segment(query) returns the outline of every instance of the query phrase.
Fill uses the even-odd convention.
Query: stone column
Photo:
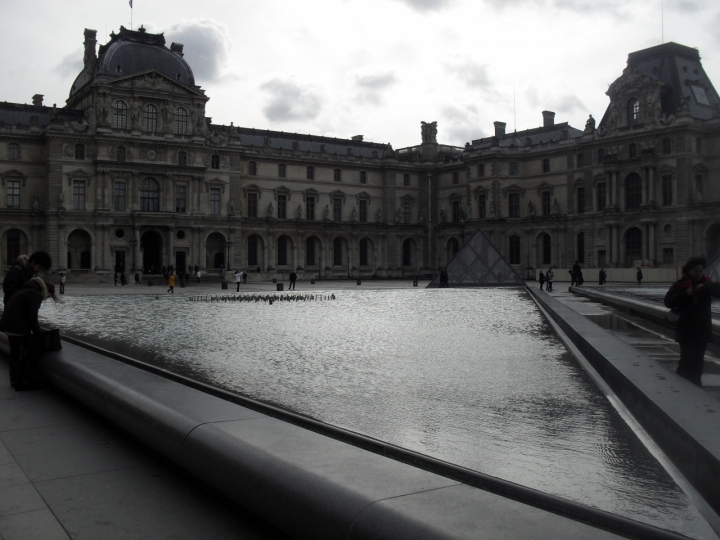
[[[168,249],[167,253],[168,261],[167,266],[175,266],[174,255],[174,231],[175,233],[174,227],[168,227],[167,233],[168,239]]]
[[[648,220],[648,259],[654,262],[657,258],[656,251],[656,220]]]
[[[656,203],[655,188],[655,172],[654,167],[648,167],[648,192],[649,190],[648,196],[650,204]]]
[[[196,263],[202,271],[207,271],[206,262],[206,254],[204,234],[204,227],[197,227],[197,244]]]
[[[297,269],[299,265],[299,261],[298,257],[301,252],[300,248],[299,243],[296,238],[296,241],[294,242],[293,251],[293,271],[297,271]]]
[[[264,271],[267,272],[269,267],[269,261],[273,259],[270,258],[270,254],[274,240],[271,234],[268,235],[268,240],[265,247],[264,252]]]
[[[62,223],[58,225],[59,240],[58,244],[59,248],[59,268],[67,269],[67,237],[65,229],[65,225],[66,224]]]
[[[611,245],[610,248],[611,262],[613,267],[617,267],[618,259],[618,226],[615,224],[609,224],[608,226],[610,229],[610,241]]]
[[[619,172],[614,170],[611,174],[612,196],[612,205],[620,210],[619,189]]]

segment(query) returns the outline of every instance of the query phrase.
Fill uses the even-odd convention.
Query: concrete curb
[[[720,485],[717,481],[720,476],[720,413],[717,402],[696,386],[657,363],[648,356],[612,335],[553,298],[548,293],[528,288],[530,292],[588,360],[660,447],[715,511],[720,513]]]
[[[377,441],[374,453],[363,448],[375,441],[351,432],[343,433],[346,439],[357,439],[356,444],[349,444],[198,390],[165,377],[104,356],[92,350],[65,342],[63,351],[47,354],[42,361],[43,374],[52,382],[218,490],[296,538],[558,538],[617,539],[610,529],[630,538],[677,539],[686,537],[473,472]],[[491,490],[482,490],[457,480],[461,477]],[[385,456],[396,454],[406,463]],[[581,519],[602,529],[577,521]]]
[[[594,288],[572,286],[568,291],[579,296],[583,296],[600,302],[604,304],[644,315],[652,319],[674,327],[674,324],[668,322],[666,317],[669,311],[664,305],[654,301],[646,300],[641,299],[598,290]],[[720,340],[720,317],[713,313],[712,330],[714,338]]]

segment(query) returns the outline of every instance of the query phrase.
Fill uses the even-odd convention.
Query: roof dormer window
[[[706,94],[704,88],[699,86],[693,85],[691,87],[696,100],[698,104],[703,105],[709,106],[710,104]]]

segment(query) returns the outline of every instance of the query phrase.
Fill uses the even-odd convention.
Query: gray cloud
[[[469,142],[474,139],[480,138],[484,136],[484,131],[478,127],[478,119],[479,113],[478,109],[475,105],[457,106],[451,105],[442,108],[438,124],[440,130],[448,135],[442,137],[442,142],[459,146],[464,146],[465,142]]]
[[[427,13],[447,9],[453,6],[456,2],[456,0],[398,0],[400,2],[421,13]]]
[[[366,103],[376,105],[382,103],[382,91],[394,85],[398,80],[393,72],[387,72],[374,74],[360,75],[356,77],[355,82],[358,92],[358,98],[361,103]]]
[[[303,88],[290,81],[285,81],[275,78],[263,84],[260,88],[268,93],[271,101],[262,109],[266,117],[270,121],[303,120],[311,120],[317,118],[322,108],[320,96],[307,88]]]
[[[601,2],[589,2],[586,0],[484,0],[488,3],[499,9],[516,7],[531,4],[532,6],[550,9],[566,10],[585,13],[594,12],[605,13],[611,15],[618,15],[626,12],[627,4],[626,0],[604,0]]]
[[[84,54],[82,49],[79,49],[75,52],[64,56],[60,63],[53,69],[63,77],[77,76],[83,68],[83,56]]]
[[[665,6],[666,9],[690,13],[696,12],[701,8],[698,2],[690,0],[681,0],[674,2],[668,2]]]
[[[574,112],[586,112],[588,111],[587,107],[575,96],[567,95],[561,98],[561,100],[557,106],[557,112],[561,113],[570,114]]]
[[[229,53],[232,47],[232,42],[225,27],[216,21],[208,20],[195,20],[193,21],[185,21],[174,25],[165,32],[167,41],[180,43],[184,45],[184,57],[193,70],[197,82],[218,80],[227,67]]]
[[[446,65],[446,70],[451,73],[457,76],[470,87],[481,88],[487,88],[491,86],[490,79],[487,70],[487,65],[478,63],[469,58],[465,58]]]

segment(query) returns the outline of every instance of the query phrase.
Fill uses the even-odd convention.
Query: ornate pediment
[[[217,187],[221,188],[223,194],[225,193],[226,187],[230,183],[218,177],[214,177],[205,181],[207,193],[211,187]]]
[[[606,93],[612,99],[616,96],[621,94],[640,90],[650,86],[658,88],[664,84],[657,79],[645,73],[641,72],[636,68],[632,67],[626,67],[623,74],[610,85]]]
[[[509,193],[513,192],[514,193],[518,193],[518,192],[524,197],[525,188],[516,184],[512,184],[508,186],[507,186],[502,189],[503,197],[506,198],[508,194]]]
[[[330,193],[330,199],[333,200],[336,198],[341,198],[344,205],[345,201],[346,195],[343,191],[339,190],[335,190]]]
[[[246,199],[248,193],[256,193],[258,196],[258,201],[261,197],[261,195],[262,191],[260,187],[255,184],[249,184],[251,185],[244,186],[243,189],[243,194]]]
[[[554,194],[554,188],[555,186],[546,182],[543,182],[537,189],[538,195],[542,196],[541,195],[543,191],[550,191],[552,197]]]
[[[163,74],[156,71],[148,71],[142,73],[121,77],[104,82],[104,86],[160,92],[191,97],[205,97],[203,92],[189,87]]]
[[[291,192],[288,188],[283,185],[273,189],[274,195],[274,199],[277,200],[278,195],[284,195],[286,196],[288,201],[290,201],[291,197]]]
[[[4,187],[6,180],[22,180],[23,184],[23,187],[25,187],[27,180],[27,175],[21,171],[16,169],[11,169],[11,170],[0,172],[0,178]]]

